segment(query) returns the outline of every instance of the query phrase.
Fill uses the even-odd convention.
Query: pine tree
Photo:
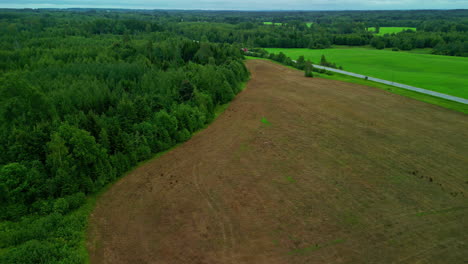
[[[320,65],[326,66],[328,63],[324,55],[323,56],[322,54],[321,59]]]

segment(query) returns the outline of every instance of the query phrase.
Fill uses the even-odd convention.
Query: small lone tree
[[[280,52],[277,56],[276,61],[277,61],[281,63],[285,63],[287,58],[287,57],[284,53]]]
[[[304,56],[300,56],[297,60],[297,68],[303,70],[304,70],[305,64],[305,60]]]
[[[305,77],[309,77],[313,78],[314,77],[313,74],[313,66],[309,59],[308,61],[305,62],[305,67],[304,65],[305,71]]]
[[[326,66],[328,63],[324,55],[323,56],[322,54],[321,59],[320,65]]]

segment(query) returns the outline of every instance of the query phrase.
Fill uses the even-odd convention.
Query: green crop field
[[[273,23],[273,22],[263,22],[264,25],[272,25]],[[278,26],[281,26],[283,24],[281,23],[274,23],[274,24]]]
[[[376,35],[382,35],[396,33],[402,32],[402,31],[410,29],[411,30],[416,31],[416,28],[410,27],[380,27],[380,32]],[[372,27],[368,28],[368,31],[372,31],[375,32],[375,27]]]
[[[397,52],[385,50],[378,50],[367,48],[342,48],[338,48],[317,50],[305,49],[291,49],[267,48],[266,50],[271,53],[277,53],[282,52],[293,59],[297,59],[301,55],[315,63],[318,63],[322,54],[326,56],[327,60],[341,66],[347,71],[361,74],[418,87],[468,99],[468,58],[460,57],[454,57],[426,54],[419,54],[407,52]]]
[[[306,23],[307,27],[311,27],[311,25],[315,22],[308,22]],[[272,22],[263,22],[264,25],[271,25],[274,23]],[[275,23],[275,25],[280,26],[282,26],[283,23]]]

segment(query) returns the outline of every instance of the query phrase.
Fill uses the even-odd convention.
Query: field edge
[[[392,86],[371,81],[367,80],[363,80],[359,78],[346,75],[338,73],[333,73],[333,75],[320,74],[314,72],[314,76],[325,79],[340,81],[358,84],[380,89],[389,92],[420,101],[431,104],[436,105],[448,109],[456,111],[461,113],[468,114],[468,106],[464,104],[455,102],[448,100],[408,90]],[[253,60],[255,59],[271,61],[272,62],[297,71],[302,71],[290,66],[284,65],[278,62],[265,58],[261,58],[246,56],[246,60]]]
[[[80,234],[82,239],[80,247],[78,251],[86,255],[86,260],[85,264],[91,264],[89,250],[90,244],[93,239],[93,236],[90,227],[91,216],[95,208],[98,201],[112,186],[121,181],[133,171],[138,168],[146,164],[154,161],[158,159],[162,156],[176,149],[181,146],[189,140],[194,136],[199,133],[206,129],[227,110],[229,106],[247,87],[248,82],[250,81],[250,76],[249,79],[243,83],[242,83],[240,91],[231,101],[227,103],[222,105],[218,105],[215,110],[215,115],[213,119],[207,124],[202,128],[192,133],[190,137],[187,141],[179,143],[168,149],[155,154],[151,157],[146,160],[140,162],[131,168],[126,172],[122,175],[113,181],[107,184],[98,193],[91,195],[86,198],[86,203],[81,207],[73,213],[86,214],[87,219],[85,227],[82,234]]]

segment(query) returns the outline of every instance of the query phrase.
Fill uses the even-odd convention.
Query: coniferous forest
[[[326,48],[332,45],[371,45],[377,48],[394,47],[406,50],[417,48],[433,48],[433,53],[457,56],[468,56],[468,23],[466,11],[449,11],[314,12],[218,12],[98,10],[78,9],[64,10],[0,10],[0,263],[82,263],[88,260],[84,242],[91,197],[113,182],[138,163],[189,139],[194,132],[204,127],[214,119],[218,108],[232,100],[249,78],[241,48],[270,47]],[[376,37],[366,29],[378,26],[412,26],[419,30]],[[282,22],[283,26],[263,25],[263,21]]]

